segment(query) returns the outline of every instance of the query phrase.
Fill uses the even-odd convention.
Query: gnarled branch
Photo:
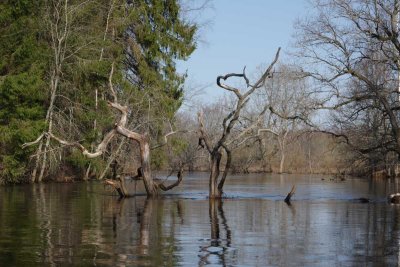
[[[183,179],[183,167],[181,167],[177,174],[177,181],[176,181],[172,184],[167,186],[162,183],[157,184],[158,188],[159,188],[164,191],[167,191],[172,189],[179,185]]]

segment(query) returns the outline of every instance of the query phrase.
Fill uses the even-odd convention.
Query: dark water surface
[[[183,186],[158,200],[147,200],[142,196],[119,201],[98,182],[63,184],[54,184],[0,187],[0,266],[222,266],[398,266],[400,255],[400,206],[387,204],[385,200],[387,194],[400,191],[398,182],[393,180],[373,181],[358,179],[339,181],[321,180],[322,176],[276,175],[254,174],[229,177],[225,192],[228,198],[220,202],[207,200],[207,173],[185,175]],[[291,206],[286,205],[282,200],[295,182],[298,186]],[[371,198],[372,203],[362,204],[354,200],[361,197]]]

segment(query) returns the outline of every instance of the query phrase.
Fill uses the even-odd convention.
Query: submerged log
[[[291,190],[288,194],[284,200],[287,204],[290,204],[291,197],[295,194],[296,187],[297,186],[293,185]]]

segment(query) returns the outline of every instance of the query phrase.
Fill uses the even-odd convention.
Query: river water
[[[226,198],[221,201],[208,201],[207,196],[207,173],[186,174],[182,185],[158,200],[147,200],[143,195],[121,201],[98,182],[14,186],[0,188],[0,266],[249,266],[398,266],[400,255],[400,205],[390,205],[386,203],[386,195],[400,190],[398,182],[394,180],[371,181],[366,179],[348,179],[344,181],[331,180],[323,176],[254,174],[229,176],[225,188]],[[282,201],[293,184],[298,187],[290,205]],[[359,203],[356,199],[362,197],[370,198],[371,203]],[[130,190],[134,190],[135,182],[130,182]],[[139,183],[136,190],[141,191]]]

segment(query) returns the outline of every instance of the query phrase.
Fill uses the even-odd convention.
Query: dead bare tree
[[[232,149],[239,144],[242,144],[243,142],[236,143],[240,138],[244,138],[251,131],[258,126],[262,117],[268,109],[267,105],[260,111],[255,121],[241,129],[239,134],[237,131],[233,136],[234,128],[239,121],[243,109],[249,101],[252,94],[258,89],[262,87],[267,79],[271,77],[273,67],[278,60],[279,57],[280,47],[276,53],[275,58],[266,70],[254,84],[251,84],[245,73],[245,68],[242,73],[231,73],[217,77],[217,85],[221,88],[229,92],[233,93],[236,98],[235,107],[224,118],[222,124],[222,133],[216,141],[211,140],[204,126],[204,116],[200,111],[198,115],[199,127],[199,140],[208,152],[210,156],[209,198],[221,198],[223,193],[223,187],[227,176],[231,166],[232,158]],[[245,81],[247,88],[242,93],[240,89],[221,82],[234,77],[241,78]],[[224,151],[226,156],[225,168],[220,179],[221,169],[221,162]]]
[[[43,138],[56,141],[62,145],[67,146],[74,147],[80,150],[85,157],[94,158],[102,155],[106,150],[107,146],[114,137],[118,134],[123,136],[139,144],[141,167],[141,174],[145,189],[148,197],[154,197],[158,195],[159,190],[167,191],[179,185],[183,178],[182,173],[182,167],[178,173],[178,178],[176,182],[167,186],[162,183],[158,183],[154,181],[151,171],[150,160],[150,143],[148,133],[140,133],[127,129],[128,115],[128,107],[122,105],[118,102],[117,93],[114,88],[112,79],[114,70],[114,62],[111,67],[109,78],[109,89],[112,96],[113,100],[108,102],[108,105],[116,110],[120,113],[120,117],[118,121],[112,129],[104,135],[103,140],[95,148],[93,152],[90,151],[78,142],[73,142],[64,140],[56,136],[50,131],[44,133],[34,141],[23,145],[23,148],[32,145],[36,144],[41,142]],[[121,197],[126,197],[130,196],[124,184],[124,178],[120,178],[119,181],[113,181],[109,180],[105,183],[114,187]],[[165,135],[165,143],[168,137],[176,132],[171,132]]]

